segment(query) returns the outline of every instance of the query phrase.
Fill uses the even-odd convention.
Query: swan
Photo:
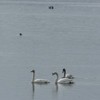
[[[52,73],[52,75],[56,75],[57,77],[57,79],[55,81],[56,85],[58,83],[63,84],[67,84],[65,83],[69,84],[67,83],[72,83],[72,79],[66,78],[61,78],[60,80],[57,72],[53,72],[55,73]]]
[[[33,73],[33,78],[32,83],[43,84],[51,83],[47,80],[45,79],[35,79],[35,70],[30,71]]]
[[[63,68],[62,73],[64,73],[63,79],[64,78],[74,79],[73,75],[69,74],[66,74],[66,70],[67,69]]]

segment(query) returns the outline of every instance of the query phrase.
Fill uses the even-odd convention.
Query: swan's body
[[[44,79],[37,79],[31,82],[34,83],[41,83],[39,84],[45,83],[43,84],[47,83],[51,83],[50,82]]]
[[[57,77],[56,81],[54,82],[56,83],[65,84],[68,83],[66,84],[71,83],[72,83],[72,79],[66,78],[61,78],[60,80],[57,72],[53,72],[55,73],[52,73],[52,75],[56,75]]]
[[[67,78],[72,79],[74,78],[73,75],[69,74],[66,74],[66,70],[65,67],[62,71],[63,74],[64,72],[64,74],[63,78]]]
[[[62,84],[71,83],[73,81],[71,79],[63,78],[61,79],[60,79],[56,82]]]
[[[33,72],[33,78],[32,83],[43,84],[51,83],[47,80],[45,79],[35,79],[35,70],[30,71]]]

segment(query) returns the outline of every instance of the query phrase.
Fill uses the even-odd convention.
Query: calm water
[[[0,2],[0,98],[3,100],[8,100],[6,99],[13,100],[63,100],[99,100],[100,96],[100,38],[100,3],[76,3],[70,2],[72,3],[54,2],[41,2],[35,3],[31,1],[29,2],[23,1],[19,2],[11,2],[13,1],[5,2]],[[57,71],[60,77],[62,76],[62,68],[66,68],[68,72],[72,74],[76,77],[74,81],[76,84],[68,85],[60,85],[56,86],[54,83],[55,79],[56,78],[52,76],[52,72]],[[33,69],[37,70],[36,71],[36,78],[45,78],[51,81],[51,83],[47,85],[36,85],[32,86],[31,82],[32,78],[32,73],[29,72]],[[47,8],[51,5],[55,6],[53,10]],[[23,34],[23,36],[19,36],[19,32]]]

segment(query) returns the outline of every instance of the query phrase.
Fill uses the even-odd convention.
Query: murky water
[[[99,93],[100,93],[100,64],[100,3],[73,3],[41,2],[36,3],[32,2],[15,2],[9,1],[11,2],[0,2],[0,98],[3,100],[9,99],[10,100],[60,100],[64,99],[75,100],[98,100],[100,97]],[[76,77],[74,80],[75,83],[71,85],[54,85],[55,77],[52,76],[52,72],[57,71],[60,77],[63,77],[62,70],[65,66],[68,72],[72,74]],[[47,79],[51,81],[51,83],[47,85],[41,85],[35,84],[34,87],[31,83],[32,79],[32,73],[29,72],[33,69],[37,70],[36,71],[36,78],[43,78]],[[54,8],[53,10],[47,8],[53,4]],[[18,35],[22,32],[22,36]]]

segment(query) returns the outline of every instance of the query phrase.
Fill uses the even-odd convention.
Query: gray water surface
[[[61,100],[99,100],[100,96],[100,39],[100,3],[71,3],[43,2],[33,3],[35,2],[15,2],[9,1],[11,2],[0,2],[0,98],[3,100]],[[54,85],[55,77],[52,76],[52,72],[57,71],[62,78],[62,68],[66,68],[68,72],[72,74],[76,77],[74,80],[75,83],[71,85]],[[36,71],[36,78],[43,78],[47,79],[51,81],[51,83],[47,85],[39,85],[35,84],[34,87],[31,83],[32,79],[32,73],[29,72],[33,69],[37,70]],[[55,6],[53,10],[48,9],[48,6],[52,6],[51,5]],[[19,36],[19,32],[23,34],[22,36]]]

